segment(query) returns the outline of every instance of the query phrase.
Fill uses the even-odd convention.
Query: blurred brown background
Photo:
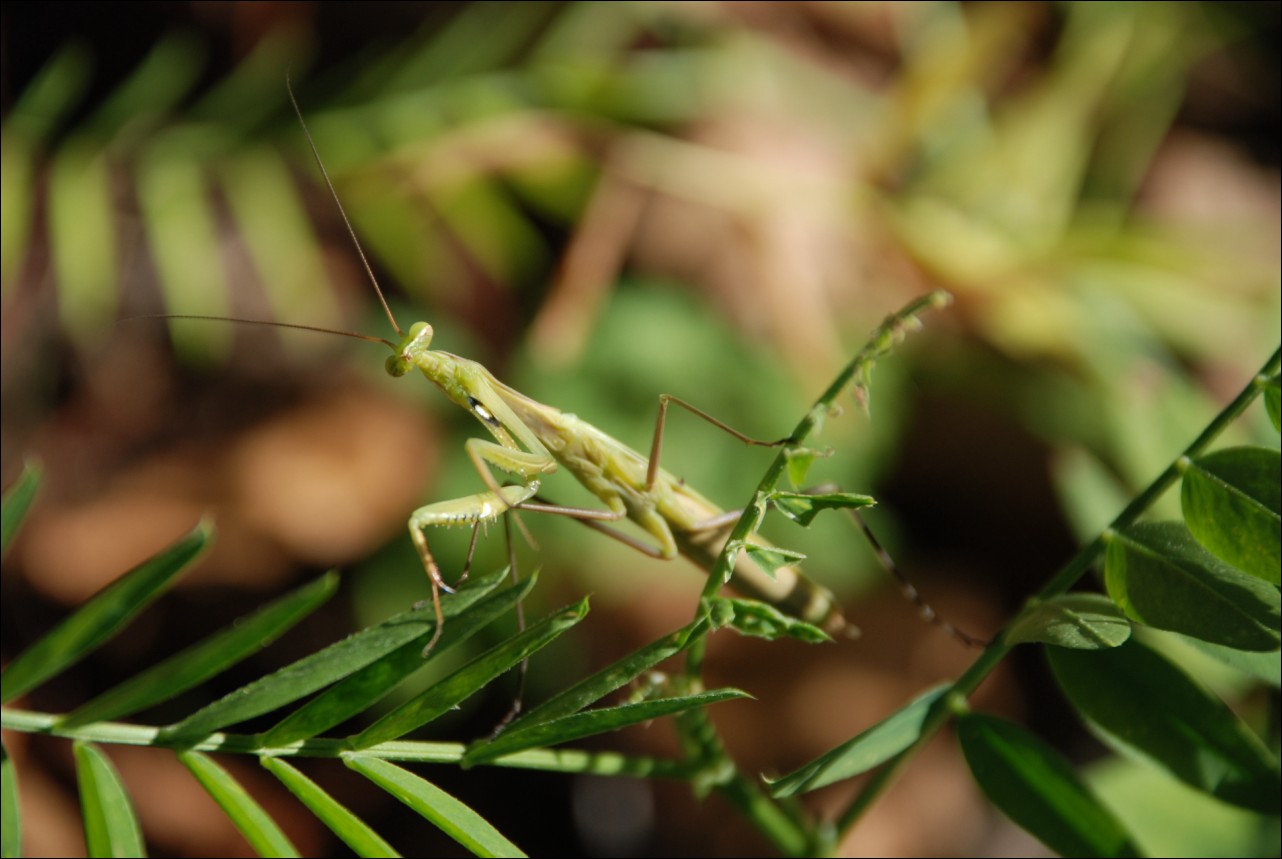
[[[478,491],[461,443],[478,428],[420,379],[388,380],[374,346],[257,327],[121,319],[159,313],[201,313],[313,324],[390,335],[286,102],[285,70],[401,324],[428,318],[441,348],[484,361],[502,380],[644,448],[659,392],[678,394],[757,438],[783,436],[883,314],[937,286],[958,298],[875,374],[870,421],[851,402],[820,439],[835,450],[815,475],[879,497],[872,523],[939,611],[986,636],[1188,442],[1275,348],[1279,335],[1278,4],[816,3],[6,3],[3,12],[2,365],[4,486],[35,456],[47,474],[37,506],[3,569],[3,649],[8,660],[97,589],[211,515],[217,547],[185,581],[93,659],[19,705],[60,713],[332,565],[345,572],[342,596],[253,662],[147,717],[155,725],[424,597],[426,589],[403,526],[414,505]],[[780,525],[769,533],[810,556],[805,569],[843,596],[863,638],[818,648],[717,637],[709,677],[757,696],[714,711],[732,751],[749,771],[785,773],[962,669],[974,655],[914,616],[852,530],[836,518],[804,534]],[[425,771],[533,855],[747,855],[767,848],[720,800],[695,801],[687,787],[504,771]],[[687,562],[655,563],[569,523],[525,517],[541,548],[519,547],[526,569],[543,568],[533,613],[594,593],[593,613],[572,639],[533,663],[532,700],[687,621],[702,579]],[[851,855],[992,854],[1038,849],[984,806],[947,736],[926,753],[845,846]],[[167,751],[112,749],[156,853],[240,855],[249,849]],[[5,736],[20,766],[29,853],[72,854],[82,849],[68,743]],[[678,416],[663,464],[729,508],[748,496],[770,456]],[[1046,683],[1038,655],[1018,652],[975,702],[1030,724],[1081,763],[1099,756]],[[332,761],[306,769],[407,854],[459,849]],[[284,791],[248,761],[229,761],[308,854],[341,849]],[[470,739],[488,732],[509,704],[507,686],[432,729],[431,739]],[[608,748],[675,755],[666,724],[611,737]],[[461,566],[466,534],[431,535],[448,570]],[[561,504],[587,498],[565,477],[547,487]],[[482,546],[482,569],[503,563],[498,533]],[[837,807],[849,787],[818,796],[815,809]],[[1253,414],[1239,437],[1269,438]]]

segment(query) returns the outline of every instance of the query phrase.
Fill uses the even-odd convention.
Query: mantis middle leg
[[[790,438],[768,441],[755,439],[741,432],[691,404],[671,394],[660,394],[659,405],[648,464],[646,480],[646,491],[652,490],[657,478],[669,402],[675,403],[700,418],[730,434],[746,444],[767,447],[776,447],[789,443]]]

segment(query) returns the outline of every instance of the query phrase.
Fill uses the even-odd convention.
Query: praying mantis
[[[433,327],[422,320],[403,330],[394,316],[332,182],[287,79],[288,93],[320,172],[336,204],[370,282],[398,340],[292,324],[243,319],[222,320],[318,331],[380,343],[392,350],[384,368],[393,377],[402,377],[417,369],[451,400],[474,417],[494,440],[472,437],[463,446],[486,490],[467,496],[428,504],[413,511],[406,526],[429,580],[436,625],[423,655],[430,653],[445,627],[440,594],[452,592],[430,548],[426,534],[435,527],[470,526],[473,530],[465,572],[480,528],[515,510],[569,516],[651,557],[668,560],[680,554],[711,572],[741,511],[725,511],[660,465],[668,406],[675,404],[750,445],[777,447],[792,444],[790,437],[769,442],[750,438],[689,403],[670,394],[660,394],[650,450],[645,456],[579,417],[537,401],[504,384],[480,363],[432,347]],[[853,632],[833,593],[807,577],[793,563],[765,568],[740,550],[733,564],[733,587],[743,595],[756,598],[829,633]],[[552,503],[538,495],[543,477],[563,468],[601,502],[602,508],[569,507]],[[852,513],[882,560],[923,615],[957,633],[935,617],[852,509]],[[652,542],[615,529],[611,524],[630,519]],[[769,548],[767,541],[754,534],[747,539],[758,547]],[[515,481],[502,486],[495,472]]]

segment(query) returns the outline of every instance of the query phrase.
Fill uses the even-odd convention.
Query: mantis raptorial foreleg
[[[505,471],[520,475],[524,480],[530,472],[550,473],[556,469],[555,460],[550,457],[509,448],[481,439],[472,438],[465,442],[465,448],[476,469],[491,490],[491,494],[501,494],[502,490],[488,466],[493,465]],[[627,517],[627,512],[621,503],[614,509],[602,510],[541,503],[530,504],[523,501],[506,506],[504,510],[513,507],[526,510],[567,516],[571,518],[615,521]]]
[[[425,655],[434,647],[443,631],[444,619],[440,598],[441,590],[451,594],[454,588],[446,583],[430,550],[425,530],[432,527],[470,525],[474,528],[472,544],[469,548],[469,564],[472,548],[475,543],[476,531],[482,524],[492,521],[534,495],[540,486],[537,480],[526,484],[501,487],[496,491],[489,491],[465,497],[423,506],[413,512],[408,523],[410,534],[430,581],[436,626],[431,639],[424,649]]]
[[[471,438],[466,441],[464,447],[474,466],[491,492],[497,494],[501,494],[501,488],[489,466],[497,467],[503,471],[518,476],[524,482],[530,481],[533,475],[556,471],[556,461],[545,451],[530,452],[503,446],[483,439]]]

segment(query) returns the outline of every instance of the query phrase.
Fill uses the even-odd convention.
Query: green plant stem
[[[1180,476],[1182,462],[1203,452],[1216,437],[1247,409],[1263,389],[1268,377],[1278,370],[1282,357],[1282,349],[1276,351],[1240,393],[1212,420],[1198,437],[1142,492],[1119,513],[1106,528],[1061,569],[1031,601],[1042,601],[1066,593],[1097,561],[1105,549],[1107,534],[1133,524]],[[1012,648],[1000,634],[970,667],[933,706],[923,723],[920,737],[914,744],[889,761],[875,773],[838,819],[837,830],[843,835],[853,826],[891,782],[900,769],[926,744],[953,715],[966,706],[965,701]]]
[[[919,313],[944,306],[952,300],[947,292],[938,291],[919,298],[885,320],[874,333],[867,344],[856,354],[807,412],[789,436],[789,443],[776,455],[759,484],[751,501],[731,532],[704,589],[704,596],[713,596],[724,583],[729,581],[738,550],[758,523],[753,511],[761,508],[767,495],[775,488],[787,465],[788,448],[801,446],[829,414],[840,394],[854,382],[857,375],[866,375],[877,359],[888,354]],[[697,658],[693,648],[689,659]]]
[[[193,744],[164,741],[159,727],[113,722],[99,722],[78,727],[62,728],[57,715],[5,707],[0,709],[0,723],[5,729],[107,744],[168,748],[209,752],[295,757],[338,758],[353,750],[343,738],[316,738],[280,747],[264,747],[255,735],[216,732]],[[689,780],[698,776],[698,769],[685,762],[569,750],[538,749],[515,753],[493,761],[495,766],[573,773],[669,778]],[[421,741],[392,741],[361,749],[361,755],[396,761],[447,764],[459,764],[466,748],[465,744]]]
[[[792,806],[785,807],[762,791],[756,780],[743,774],[729,757],[707,713],[701,710],[684,714],[676,721],[690,762],[698,764],[705,774],[702,782],[712,784],[719,793],[757,827],[779,851],[787,855],[810,855],[832,851],[831,829],[815,825]],[[947,305],[952,297],[938,290],[920,298],[885,319],[865,345],[818,398],[794,429],[788,442],[770,464],[748,505],[731,531],[704,588],[703,597],[711,597],[729,580],[739,551],[760,520],[766,497],[773,491],[788,465],[787,449],[798,447],[816,430],[831,411],[839,395],[854,383],[862,388],[875,361],[889,353],[921,312]],[[697,692],[706,647],[706,636],[693,643],[687,653],[686,680]]]
[[[794,803],[781,803],[764,792],[757,780],[742,773],[732,761],[707,714],[700,709],[677,719],[688,758],[681,762],[569,751],[531,750],[497,759],[495,765],[573,772],[680,778],[695,782],[696,788],[714,787],[781,851],[789,856],[831,852],[832,828],[815,824]],[[710,597],[729,579],[739,549],[760,520],[768,493],[773,490],[787,465],[787,449],[800,446],[830,412],[838,396],[853,384],[862,392],[873,363],[892,349],[921,311],[945,305],[951,300],[947,293],[937,292],[924,296],[886,319],[804,416],[766,472],[750,504],[735,525],[704,590]],[[7,708],[0,711],[5,728],[100,742],[260,755],[338,757],[352,750],[347,740],[318,738],[279,748],[264,747],[256,736],[215,733],[190,746],[164,737],[160,728],[105,722],[70,728],[59,726],[56,716]],[[462,760],[466,747],[458,744],[396,741],[371,746],[360,753],[393,760],[456,764]],[[685,681],[691,692],[702,690],[701,671],[707,638],[701,635],[689,648]]]
[[[677,715],[676,722],[688,763],[698,767],[699,775],[694,778],[695,793],[701,793],[711,786],[734,808],[755,825],[778,851],[788,856],[805,856],[823,852],[816,843],[814,825],[794,806],[781,804],[766,793],[758,781],[741,772],[726,751],[723,743],[705,709],[701,708]]]

